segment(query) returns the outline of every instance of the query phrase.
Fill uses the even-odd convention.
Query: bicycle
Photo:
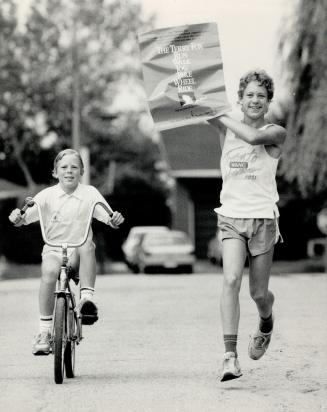
[[[56,285],[54,310],[53,317],[53,322],[50,341],[51,352],[54,356],[54,380],[57,385],[63,382],[65,371],[67,378],[75,378],[75,345],[79,344],[83,338],[82,333],[82,319],[76,311],[76,304],[75,295],[70,286],[70,280],[73,280],[77,286],[79,281],[78,277],[78,273],[74,273],[68,265],[68,249],[80,247],[86,242],[89,232],[95,207],[99,204],[108,213],[110,217],[113,215],[113,210],[102,202],[97,202],[92,205],[88,218],[85,231],[82,240],[78,243],[62,243],[58,244],[49,241],[46,236],[45,229],[40,206],[33,198],[26,198],[24,206],[19,212],[23,215],[28,207],[37,206],[40,222],[41,231],[44,242],[51,247],[57,248],[61,248],[62,254],[62,262]]]

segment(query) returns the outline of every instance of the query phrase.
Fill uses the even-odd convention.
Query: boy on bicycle
[[[58,180],[58,184],[42,190],[35,196],[35,200],[40,206],[44,222],[46,235],[49,241],[75,243],[82,238],[87,223],[88,215],[94,202],[102,202],[108,205],[105,199],[94,186],[81,184],[80,179],[84,172],[84,166],[81,156],[77,151],[70,149],[65,149],[58,154],[54,161],[53,177]],[[54,303],[54,292],[61,265],[61,250],[44,245],[42,253],[41,280],[39,292],[39,308],[40,312],[39,331],[35,338],[32,351],[34,355],[48,355],[50,351],[50,341]],[[68,256],[68,264],[75,270],[79,270],[81,297],[77,309],[81,316],[86,315],[92,321],[87,324],[93,324],[98,318],[98,310],[93,298],[96,274],[95,245],[92,240],[93,236],[91,227],[86,243],[81,247],[74,249],[69,249]],[[8,219],[17,226],[26,225],[39,220],[37,206],[33,205],[22,216],[19,209],[14,209]],[[124,220],[123,216],[116,210],[110,218],[103,208],[95,208],[94,217],[98,220],[116,229]]]

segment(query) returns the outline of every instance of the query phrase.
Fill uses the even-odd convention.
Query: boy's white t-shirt
[[[278,160],[268,154],[264,145],[251,145],[237,137],[231,130],[227,129],[226,135],[221,158],[221,169],[223,181],[223,185],[220,197],[221,207],[215,209],[216,212],[226,217],[241,218],[274,218],[279,215],[278,209],[276,204],[279,199],[276,182],[276,175]],[[267,124],[261,130],[272,125]]]
[[[102,202],[108,206],[107,202],[97,189],[93,186],[89,185],[79,184],[74,192],[69,195],[63,191],[59,184],[58,184],[42,190],[34,197],[35,201],[39,204],[41,211],[45,229],[45,233],[48,240],[54,243],[77,243],[81,241],[84,235],[91,208],[95,202]],[[25,215],[25,224],[29,224],[39,220],[38,210],[36,204],[32,207],[27,209]],[[93,217],[102,222],[107,224],[109,220],[109,214],[100,206],[95,208]],[[91,227],[87,240],[91,242],[93,235]],[[49,249],[54,249],[44,245],[43,253]]]

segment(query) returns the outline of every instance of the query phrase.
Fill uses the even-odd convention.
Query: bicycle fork
[[[57,307],[59,299],[64,299],[65,304],[64,305],[65,309],[64,322],[65,322],[64,327],[63,343],[66,347],[66,343],[70,341],[75,341],[78,345],[82,338],[82,327],[81,322],[77,315],[75,311],[76,303],[74,294],[70,288],[67,263],[68,263],[67,252],[67,247],[63,247],[63,260],[62,264],[58,278],[57,283],[55,294],[55,300],[53,316],[53,323],[51,337],[51,346],[53,350],[55,330]]]

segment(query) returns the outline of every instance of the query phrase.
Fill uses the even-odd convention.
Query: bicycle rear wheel
[[[57,299],[55,314],[54,323],[54,375],[55,383],[60,384],[63,382],[64,372],[64,355],[66,344],[66,334],[65,325],[66,321],[65,317],[66,307],[66,300],[64,296],[59,296]]]
[[[70,340],[67,342],[64,354],[64,362],[66,374],[67,379],[68,378],[74,378],[75,374],[74,370],[75,366],[75,342],[76,326],[73,309],[70,305],[69,310],[69,336]]]

